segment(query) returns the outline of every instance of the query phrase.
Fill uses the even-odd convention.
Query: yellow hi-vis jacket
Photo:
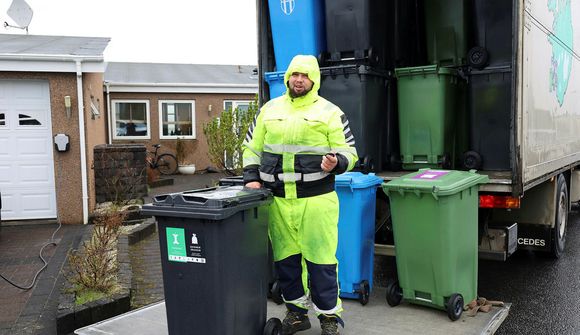
[[[352,169],[358,160],[354,139],[347,118],[340,108],[318,95],[321,81],[320,70],[315,56],[298,56],[294,58],[286,71],[284,79],[287,87],[286,95],[271,100],[262,107],[248,131],[243,146],[244,183],[259,181],[272,190],[275,196],[291,199],[308,197],[327,193],[334,190],[334,174],[339,174]],[[303,97],[292,98],[289,92],[288,81],[291,75],[297,72],[306,74],[313,83],[313,89]],[[330,173],[324,172],[321,167],[322,157],[329,153],[335,153],[338,160],[336,168]]]

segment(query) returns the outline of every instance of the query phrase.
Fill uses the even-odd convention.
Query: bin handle
[[[205,204],[206,203],[208,199],[200,197],[189,195],[184,194],[182,195],[181,196],[181,200],[184,202],[188,203],[192,203]]]
[[[439,200],[438,192],[440,191],[440,188],[436,186],[433,186],[432,189],[432,196],[433,196],[435,200]]]

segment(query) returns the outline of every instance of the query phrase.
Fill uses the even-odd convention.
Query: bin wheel
[[[272,301],[279,305],[283,304],[284,302],[282,295],[280,286],[278,282],[279,281],[274,281],[270,290],[271,295],[270,297]]]
[[[463,158],[463,164],[466,169],[478,169],[481,167],[482,163],[482,158],[480,154],[478,152],[474,151],[468,151],[464,153]]]
[[[400,288],[398,280],[391,280],[387,283],[386,296],[387,302],[389,306],[394,307],[400,304],[403,296],[401,286]]]
[[[389,166],[392,171],[396,171],[401,170],[401,164],[400,155],[395,154],[391,154],[389,158],[389,162],[390,166]]]
[[[377,55],[375,51],[371,46],[368,51],[368,59],[369,59],[371,64],[376,65],[378,65],[380,60],[378,53]]]
[[[372,171],[374,171],[374,164],[373,159],[369,156],[368,155],[364,157],[362,165],[363,165],[362,168],[364,173],[367,174]]]
[[[320,67],[323,67],[325,64],[326,54],[323,52],[322,52],[317,55],[317,60],[319,64]]]
[[[368,281],[367,280],[363,280],[359,285],[359,301],[363,306],[367,304],[369,302],[370,290],[370,285]]]
[[[270,318],[266,323],[265,327],[264,328],[263,335],[279,335],[281,330],[281,326],[282,324],[279,318]]]
[[[464,303],[463,296],[462,298],[461,294],[453,293],[449,298],[446,304],[446,308],[448,316],[452,321],[456,321],[460,318],[463,311]]]
[[[487,65],[489,58],[489,53],[486,48],[480,46],[476,46],[469,50],[467,57],[468,63],[470,66],[476,69],[482,69]]]
[[[451,159],[449,154],[447,153],[445,154],[444,154],[441,160],[441,165],[443,169],[450,169],[452,165],[451,163]]]

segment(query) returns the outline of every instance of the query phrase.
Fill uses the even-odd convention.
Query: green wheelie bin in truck
[[[464,305],[477,298],[478,260],[478,186],[489,181],[487,176],[477,174],[473,171],[459,171],[423,169],[417,172],[406,175],[382,185],[384,191],[390,200],[397,263],[398,281],[391,281],[387,286],[387,300],[390,306],[397,306],[402,300],[412,303],[446,310],[450,319],[454,321],[460,318]]]

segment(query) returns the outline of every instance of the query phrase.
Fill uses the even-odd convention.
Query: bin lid
[[[276,81],[283,81],[285,74],[286,71],[278,71],[276,72],[265,72],[264,75],[264,79],[269,83]]]
[[[152,203],[142,206],[142,213],[148,215],[208,219],[212,219],[217,220],[226,218],[242,210],[270,203],[272,200],[272,195],[270,191],[266,189],[256,189],[246,188],[242,186],[223,186],[161,195],[155,196]]]
[[[355,189],[374,187],[382,184],[383,180],[382,178],[377,177],[374,173],[364,174],[360,172],[346,172],[335,177],[335,187],[349,187]]]
[[[384,191],[388,196],[390,192],[397,192],[402,194],[409,192],[431,193],[435,197],[452,195],[478,184],[483,184],[489,181],[488,176],[475,173],[475,170],[467,171],[444,170],[422,169],[417,172],[405,175],[382,185]]]
[[[395,68],[395,77],[399,78],[407,76],[418,76],[439,74],[440,75],[454,75],[452,76],[458,75],[458,71],[456,69],[445,67],[440,67],[437,65],[430,65],[426,66],[415,67],[399,68]]]
[[[323,67],[320,68],[321,76],[325,77],[330,76],[347,76],[351,74],[364,75],[370,75],[384,77],[386,78],[389,77],[389,73],[387,71],[383,71],[377,68],[372,67],[367,65],[351,64],[345,64],[347,65],[342,65]]]

